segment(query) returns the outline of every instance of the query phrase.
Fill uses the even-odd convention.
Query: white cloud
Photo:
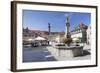
[[[66,12],[65,17],[68,17],[70,15],[67,13]]]
[[[64,16],[67,17],[72,17],[73,13],[65,13]]]

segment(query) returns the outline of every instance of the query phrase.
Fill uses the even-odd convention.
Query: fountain
[[[56,50],[55,53],[56,51],[58,56],[71,57],[79,56],[83,54],[83,46],[70,45],[72,44],[69,43],[72,43],[72,39],[69,31],[70,23],[69,22],[69,18],[67,16],[66,21],[66,27],[65,25],[66,29],[65,36],[64,36],[62,41],[63,41],[64,44],[67,44],[62,46],[56,46],[58,45],[55,46]]]

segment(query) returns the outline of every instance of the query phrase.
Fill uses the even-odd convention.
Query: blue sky
[[[51,25],[51,31],[54,32],[60,32],[65,31],[65,23],[67,15],[69,18],[70,26],[70,30],[74,28],[72,27],[78,26],[78,24],[82,22],[83,23],[86,25],[90,25],[91,23],[91,14],[90,13],[86,13],[72,12],[60,12],[56,11],[58,12],[54,11],[42,11],[28,10],[23,10],[23,18],[22,16],[23,22],[23,26],[24,28],[29,27],[29,29],[38,30],[48,31],[48,23],[52,24]]]

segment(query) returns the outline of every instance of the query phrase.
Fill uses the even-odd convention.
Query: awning
[[[38,36],[38,37],[33,40],[47,40],[45,38]]]

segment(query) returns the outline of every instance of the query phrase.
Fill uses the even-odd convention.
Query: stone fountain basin
[[[74,57],[83,55],[83,46],[55,46],[56,50],[57,53],[58,51],[58,56],[69,57]]]

